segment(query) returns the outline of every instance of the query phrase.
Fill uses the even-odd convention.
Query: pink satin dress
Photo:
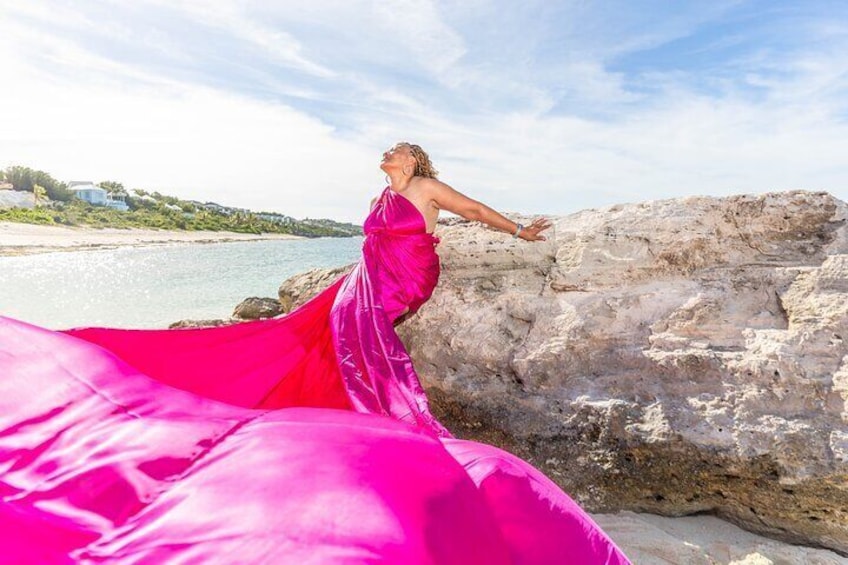
[[[427,398],[407,352],[394,330],[393,321],[407,310],[414,312],[430,297],[437,283],[440,271],[439,258],[434,249],[439,240],[427,232],[425,221],[419,210],[406,198],[386,187],[363,225],[366,236],[362,258],[340,287],[330,314],[330,324],[334,338],[334,346],[345,387],[354,409],[361,412],[387,415],[415,426],[423,427],[445,437],[453,437],[430,413]]]
[[[391,322],[407,308],[414,311],[430,296],[438,278],[437,239],[426,233],[422,215],[407,199],[386,188],[366,221],[362,259],[351,273],[285,317],[222,327],[179,330],[138,330],[83,328],[55,332],[0,315],[0,563],[32,564],[99,563],[426,563],[438,564],[501,563],[628,563],[621,551],[565,493],[530,464],[492,446],[453,438],[430,414],[426,396]]]

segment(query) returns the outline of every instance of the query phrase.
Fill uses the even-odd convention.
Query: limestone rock
[[[269,298],[251,297],[246,299],[236,306],[232,316],[239,319],[246,320],[252,320],[275,317],[283,313],[283,309],[281,303],[276,298]]]
[[[352,270],[353,264],[342,267],[327,269],[313,269],[289,278],[282,283],[278,291],[279,300],[282,312],[286,313],[300,306],[329,285],[342,275]]]
[[[31,209],[36,207],[35,195],[31,192],[0,189],[0,209],[7,208],[26,208]]]
[[[213,327],[229,325],[240,322],[239,320],[233,319],[219,319],[197,320],[190,320],[180,320],[169,325],[168,329],[198,328],[201,327]]]
[[[463,220],[448,221],[439,226],[442,278],[430,301],[398,328],[427,390],[435,415],[459,436],[497,444],[533,462],[592,512],[628,510],[674,516],[710,512],[752,531],[791,542],[815,545],[848,553],[848,205],[825,193],[792,192],[722,198],[700,197],[622,205],[555,218],[547,242],[528,243]],[[331,282],[336,274],[312,272],[301,283]]]
[[[670,564],[709,565],[725,564],[732,565],[844,565],[846,560],[832,551],[788,544],[749,533],[715,517],[702,515],[672,518],[623,511],[616,514],[595,514],[593,518],[635,564],[642,565],[666,565]]]

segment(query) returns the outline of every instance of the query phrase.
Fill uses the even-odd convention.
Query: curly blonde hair
[[[434,167],[427,152],[425,151],[418,145],[407,142],[400,142],[395,146],[403,146],[408,147],[412,155],[416,161],[416,166],[412,176],[419,176],[436,179],[439,172]]]

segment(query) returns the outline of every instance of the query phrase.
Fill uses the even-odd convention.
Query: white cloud
[[[167,8],[181,11],[195,21],[224,31],[228,34],[252,44],[274,60],[296,69],[319,77],[328,78],[334,75],[334,71],[311,60],[303,55],[303,45],[290,34],[267,26],[258,19],[252,18],[245,12],[244,3],[230,0],[147,0],[151,4],[155,4]]]
[[[458,61],[466,51],[462,37],[443,20],[435,3],[424,0],[396,0],[392,2],[372,2],[371,9],[377,18],[380,35],[391,47],[409,53],[420,66],[432,73],[442,72]]]
[[[0,166],[18,164],[44,169],[62,180],[118,180],[135,187],[240,206],[278,210],[301,217],[329,216],[356,219],[356,208],[367,209],[367,196],[379,178],[379,151],[368,152],[335,136],[333,128],[281,104],[261,102],[207,88],[154,77],[75,49],[73,45],[48,40],[65,64],[107,73],[114,78],[70,81],[53,77],[32,68],[13,57],[0,57],[0,64],[15,76],[15,89],[0,89]],[[115,76],[135,78],[122,84]]]
[[[78,36],[91,32],[92,19],[79,15],[66,21],[63,14],[28,3],[26,19],[12,19],[0,41],[0,65],[15,87],[0,89],[0,167],[16,163],[43,169],[62,179],[119,180],[128,185],[186,197],[307,216],[361,221],[370,196],[381,187],[379,157],[382,149],[403,138],[429,149],[446,182],[502,211],[561,213],[618,202],[679,196],[809,188],[848,198],[843,143],[848,137],[844,27],[829,25],[821,43],[782,53],[762,49],[765,59],[746,53],[724,63],[719,74],[704,76],[685,69],[647,71],[637,75],[609,69],[608,58],[685,36],[716,12],[681,14],[642,31],[623,12],[605,29],[597,13],[569,11],[570,32],[555,30],[555,22],[513,24],[509,6],[479,1],[470,9],[467,4],[331,2],[292,5],[182,2],[156,2],[157,10],[176,10],[200,26],[250,46],[256,59],[234,62],[256,68],[262,98],[221,78],[214,88],[195,74],[174,74],[89,47]],[[159,29],[141,34],[175,55],[171,63],[188,63],[209,53]],[[74,33],[62,34],[22,22],[34,20],[73,27]],[[516,33],[525,34],[506,43],[488,60],[485,53]],[[634,94],[633,85],[649,85],[651,94]],[[604,44],[618,33],[621,41]],[[279,65],[295,74],[279,74]],[[704,80],[714,92],[704,93]],[[480,13],[491,19],[474,21]]]

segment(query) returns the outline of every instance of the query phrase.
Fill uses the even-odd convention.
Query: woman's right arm
[[[425,186],[429,190],[429,194],[438,207],[461,216],[467,219],[481,222],[499,230],[514,234],[519,227],[517,223],[510,220],[491,208],[480,202],[472,199],[457,191],[448,185],[435,179],[425,179]],[[546,218],[537,218],[528,226],[522,226],[517,236],[528,241],[546,241],[545,237],[539,234],[550,227],[551,223]]]

